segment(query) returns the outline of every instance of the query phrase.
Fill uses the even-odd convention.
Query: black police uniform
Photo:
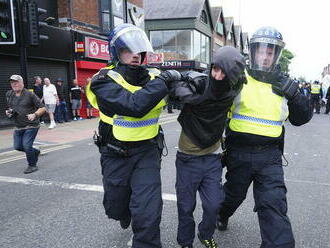
[[[282,157],[284,141],[284,126],[281,136],[276,138],[233,131],[228,127],[226,131],[226,145],[227,151],[226,162],[227,170],[226,177],[227,181],[224,185],[225,199],[220,209],[219,214],[222,221],[226,220],[232,215],[245,199],[249,186],[253,181],[253,190],[255,202],[255,206],[254,210],[258,215],[262,240],[261,248],[293,248],[295,243],[291,228],[290,220],[287,216],[287,207],[286,194],[287,190],[284,181],[284,174],[282,164]],[[298,126],[305,124],[312,118],[312,110],[310,106],[310,100],[299,92],[293,99],[288,100],[289,120],[293,125]]]
[[[134,234],[132,247],[137,248],[161,248],[159,223],[161,219],[162,208],[160,166],[161,151],[154,139],[132,142],[123,142],[116,139],[113,135],[112,130],[112,126],[100,120],[99,127],[99,133],[102,138],[100,147],[104,192],[103,206],[108,217],[117,220],[126,220],[131,217],[132,219],[132,229]],[[130,92],[106,76],[95,75],[92,80],[91,86],[91,90],[96,96],[98,106],[101,112],[110,117],[115,114],[134,117],[142,117],[146,114],[162,100],[167,94],[168,90],[162,79],[158,79],[150,80],[147,70],[142,67],[132,67],[127,65],[119,64],[113,70],[121,74],[128,83],[143,88],[133,93]]]

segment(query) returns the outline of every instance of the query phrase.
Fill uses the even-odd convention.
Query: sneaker
[[[29,166],[24,170],[24,174],[27,174],[32,173],[38,170],[38,167],[36,166]]]
[[[48,129],[52,129],[56,127],[56,124],[53,124],[53,123],[49,125]]]
[[[77,121],[77,118],[75,117],[74,116],[73,121]]]
[[[130,225],[131,221],[131,217],[128,217],[128,218],[120,220],[120,225],[122,229],[127,229]]]
[[[79,117],[79,120],[83,120],[83,118],[81,117]]]
[[[216,226],[219,231],[223,231],[227,230],[228,226],[228,218],[226,219],[221,219],[221,218],[218,214],[216,222]]]
[[[218,248],[217,244],[213,238],[206,240],[202,239],[199,233],[197,234],[199,235],[197,235],[200,241],[205,247],[210,248]]]
[[[46,123],[43,121],[41,121],[40,124],[42,124],[42,125]]]

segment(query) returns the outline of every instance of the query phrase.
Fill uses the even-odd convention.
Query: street
[[[40,170],[26,176],[22,172],[26,165],[26,161],[23,152],[17,157],[5,160],[0,159],[0,248],[95,248],[122,248],[129,247],[132,233],[130,229],[122,230],[118,222],[106,218],[102,204],[103,193],[98,150],[89,137],[82,140],[51,147],[43,150],[38,163]],[[295,127],[290,124],[286,124],[285,156],[289,164],[285,169],[286,184],[288,189],[288,214],[291,220],[296,241],[296,248],[330,248],[330,168],[329,137],[330,115],[315,115],[309,124],[299,127]],[[161,227],[161,231],[163,248],[179,247],[176,242],[177,216],[175,190],[175,159],[180,128],[178,123],[173,117],[161,120],[166,137],[168,155],[162,159],[162,186],[164,203]],[[229,222],[229,229],[225,232],[216,231],[214,237],[220,247],[229,248],[249,248],[260,247],[260,237],[257,216],[253,211],[252,187],[250,187],[248,197]],[[195,213],[196,223],[201,219],[201,205],[198,201]],[[194,247],[202,248],[196,236]]]

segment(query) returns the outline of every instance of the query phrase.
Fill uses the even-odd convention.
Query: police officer
[[[100,111],[99,135],[96,139],[101,155],[101,162],[104,191],[103,203],[107,216],[112,219],[119,220],[123,229],[128,228],[132,218],[133,241],[132,248],[161,248],[159,223],[161,219],[162,207],[160,169],[161,148],[160,131],[158,119],[165,103],[164,98],[168,91],[166,83],[176,77],[164,71],[162,78],[155,78],[159,71],[150,71],[140,65],[148,52],[152,52],[151,44],[143,31],[134,25],[128,24],[121,24],[114,28],[109,37],[109,46],[112,62],[109,66],[100,70],[92,79],[91,83],[86,88],[87,97],[92,106]],[[180,80],[181,75],[174,71]]]
[[[269,27],[262,27],[255,32],[250,41],[250,61],[247,73],[247,82],[240,93],[235,99],[231,110],[229,124],[226,134],[226,143],[227,151],[226,162],[227,170],[226,177],[227,181],[224,185],[225,199],[220,209],[217,226],[219,230],[226,230],[229,216],[230,218],[246,197],[249,186],[253,181],[253,188],[255,204],[254,210],[258,215],[262,242],[260,248],[293,248],[295,244],[290,222],[287,212],[286,189],[282,164],[282,160],[284,137],[284,122],[288,118],[292,125],[299,126],[305,124],[312,118],[312,112],[310,106],[309,99],[299,92],[297,83],[287,77],[283,77],[276,70],[278,61],[285,44],[281,34],[276,29]]]
[[[323,97],[322,87],[321,86],[319,82],[319,81],[316,80],[311,86],[311,95],[313,110],[315,107],[315,112],[318,114],[320,114],[320,110],[321,106],[320,107],[320,102]]]
[[[179,141],[179,150],[176,157],[176,185],[178,216],[179,218],[177,238],[178,243],[184,248],[192,248],[195,235],[195,223],[193,215],[196,204],[196,194],[198,190],[201,199],[203,211],[203,217],[198,226],[198,238],[205,247],[210,248],[216,248],[217,244],[213,237],[216,226],[216,218],[220,205],[223,200],[223,191],[221,182],[222,170],[222,166],[219,153],[220,151],[220,141],[223,133],[228,112],[232,104],[235,97],[240,91],[245,78],[244,72],[245,66],[245,62],[244,58],[236,48],[226,46],[217,50],[213,58],[209,75],[191,71],[183,73],[183,81],[172,85],[171,93],[184,104],[180,114],[178,120],[182,128]]]

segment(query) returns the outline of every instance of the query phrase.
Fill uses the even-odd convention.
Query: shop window
[[[210,38],[201,33],[195,30],[194,33],[194,45],[193,43],[194,49],[194,59],[201,62],[208,63],[210,62]]]
[[[155,53],[162,53],[163,51],[163,42],[162,31],[150,31],[150,40],[153,47]]]
[[[207,54],[206,47],[206,36],[202,35],[201,36],[201,57],[200,61],[202,62],[206,62],[206,52]]]
[[[205,42],[206,46],[206,52],[205,61],[203,62],[207,63],[210,63],[210,38],[206,36],[205,35],[206,39],[206,44]]]
[[[177,43],[178,59],[181,60],[188,60],[192,58],[192,32],[188,30],[183,30],[179,31],[178,29],[176,36],[177,38]]]
[[[166,31],[150,31],[150,40],[153,47],[155,53],[163,53],[164,57],[164,60],[195,60],[200,61],[205,63],[209,63],[210,57],[210,39],[196,30],[168,30]]]
[[[201,59],[201,35],[198,31],[194,30],[194,42],[193,46],[194,50],[194,60],[200,61]]]
[[[172,31],[163,31],[163,46],[164,60],[174,60],[178,59],[178,57],[176,45],[176,31]]]

